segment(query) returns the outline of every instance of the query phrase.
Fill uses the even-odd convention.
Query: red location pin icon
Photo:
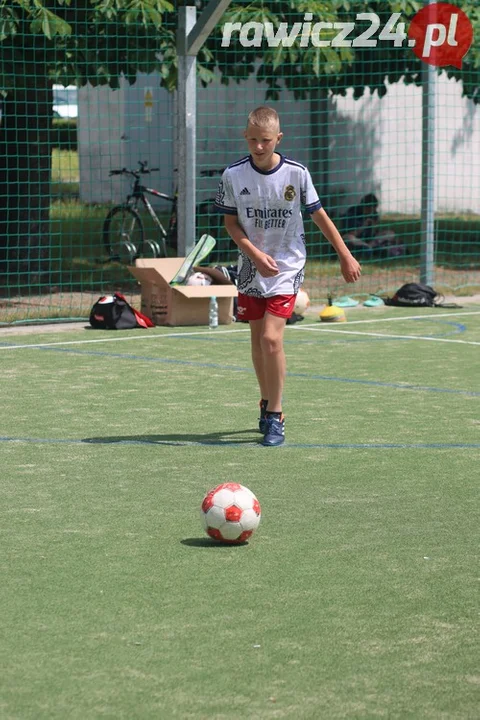
[[[453,66],[461,69],[463,56],[468,52],[473,40],[473,26],[466,13],[457,6],[449,3],[439,2],[428,4],[416,13],[411,22],[408,33],[409,44],[416,56],[424,62],[438,67]]]

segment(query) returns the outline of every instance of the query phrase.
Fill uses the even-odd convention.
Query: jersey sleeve
[[[216,211],[223,214],[236,215],[238,214],[236,201],[234,195],[231,179],[227,169],[223,174],[216,194],[214,206]]]
[[[309,171],[305,168],[303,176],[301,192],[301,203],[310,214],[316,210],[321,208],[322,206],[315,188]]]

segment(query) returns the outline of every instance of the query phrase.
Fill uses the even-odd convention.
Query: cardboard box
[[[209,302],[211,296],[217,296],[219,316],[219,324],[228,324],[232,322],[233,312],[233,298],[237,296],[237,287],[232,284],[214,284],[207,286],[190,286],[182,285],[170,286],[170,282],[182,265],[184,257],[161,259],[138,259],[135,266],[129,266],[130,273],[141,283],[141,312],[148,316],[155,325],[182,326],[197,325],[208,325],[209,315]]]

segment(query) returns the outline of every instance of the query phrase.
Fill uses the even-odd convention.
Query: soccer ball
[[[201,516],[204,528],[208,535],[218,541],[233,544],[241,543],[247,540],[258,526],[261,518],[261,508],[256,496],[246,487],[234,482],[228,482],[219,485],[208,492],[204,497],[201,508]]]
[[[207,275],[201,272],[195,272],[189,277],[187,281],[187,285],[192,286],[206,286],[212,284],[212,279]]]
[[[310,304],[310,300],[308,295],[306,291],[301,288],[297,294],[294,308],[294,312],[299,315],[303,316]]]

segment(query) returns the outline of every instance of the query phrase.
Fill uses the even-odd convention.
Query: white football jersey
[[[279,268],[279,274],[273,277],[261,277],[253,263],[244,253],[240,252],[238,271],[238,289],[242,294],[260,297],[271,297],[277,295],[292,295],[297,293],[304,279],[306,248],[302,212],[302,207],[311,213],[320,208],[321,204],[306,167],[280,154],[280,162],[272,171],[263,171],[254,165],[252,158],[248,156],[226,168],[224,172],[216,195],[215,206],[220,213],[238,216],[238,222],[251,242],[259,249],[274,258]]]

